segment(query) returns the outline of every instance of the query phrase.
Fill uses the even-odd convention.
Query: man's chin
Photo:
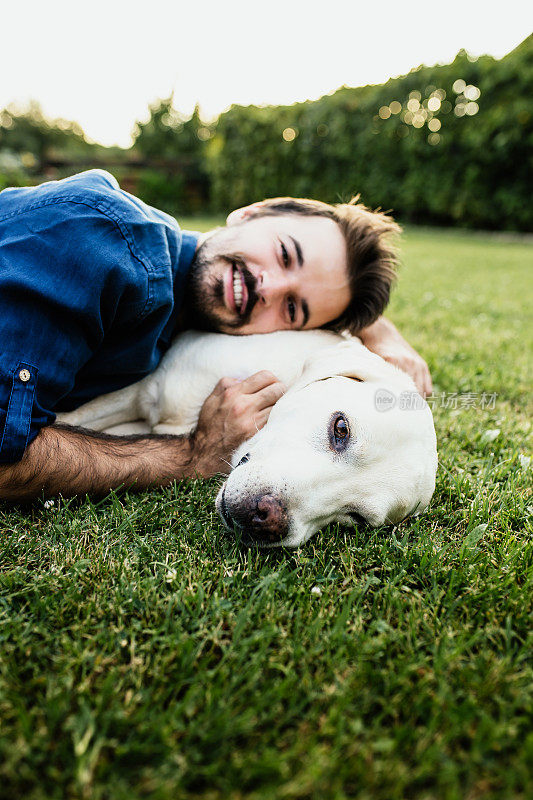
[[[183,306],[183,320],[185,328],[238,335],[243,333],[242,328],[248,324],[251,311],[247,309],[241,317],[233,310],[227,307],[224,301],[224,284],[220,276],[210,280],[207,265],[193,265],[185,290]]]
[[[248,331],[244,331],[241,327],[236,328],[226,327],[222,327],[218,329],[218,333],[219,332],[227,335],[242,336],[248,335]]]
[[[183,320],[184,324],[184,329],[192,329],[210,332],[214,332],[237,335],[242,333],[242,322],[224,319],[214,313],[213,314],[194,308],[190,308],[185,312]]]
[[[220,320],[213,324],[211,330],[230,335],[244,335],[249,332],[245,329],[248,324],[239,320],[235,322],[229,322]]]
[[[249,323],[249,319],[240,318],[220,304],[215,310],[215,303],[213,302],[210,307],[201,307],[195,302],[186,317],[186,321],[189,327],[212,332],[216,332],[235,335],[244,334],[243,330]]]

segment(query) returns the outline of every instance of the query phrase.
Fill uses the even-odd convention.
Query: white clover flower
[[[494,429],[487,429],[482,435],[480,440],[484,443],[494,442],[499,435],[500,431],[499,427]]]

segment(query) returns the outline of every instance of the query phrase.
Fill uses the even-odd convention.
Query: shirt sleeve
[[[54,202],[27,209],[0,221],[0,463],[18,462],[41,428],[55,421],[54,407],[72,388],[78,371],[100,347],[106,328],[111,325],[121,298],[128,297],[128,280],[132,258],[128,246],[116,225],[96,209],[81,202]]]

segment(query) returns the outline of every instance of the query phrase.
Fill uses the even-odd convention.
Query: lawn
[[[532,555],[528,391],[528,356],[532,347],[531,303],[526,294],[532,271],[533,247],[529,242],[468,233],[410,229],[403,235],[403,272],[390,309],[390,316],[429,362],[435,380],[434,411],[441,458],[436,491],[430,511],[421,519],[374,531],[330,526],[298,551],[258,552],[242,548],[220,525],[212,506],[218,480],[186,483],[146,494],[116,493],[98,502],[84,499],[0,510],[0,797],[30,800],[166,798],[359,800],[528,798],[533,795]]]

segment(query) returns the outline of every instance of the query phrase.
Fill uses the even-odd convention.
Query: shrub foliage
[[[261,198],[283,195],[315,197],[329,202],[344,201],[359,192],[367,205],[389,209],[406,221],[498,229],[533,230],[533,212],[529,197],[532,175],[533,111],[530,88],[533,83],[533,34],[500,61],[488,56],[473,58],[461,50],[451,64],[418,67],[406,75],[376,86],[344,87],[321,99],[287,106],[233,106],[212,124],[203,123],[197,107],[189,120],[175,110],[172,97],[151,105],[148,122],[137,122],[131,149],[106,148],[87,142],[76,123],[46,121],[37,107],[21,113],[6,108],[0,115],[0,186],[67,174],[95,165],[107,167],[146,201],[174,213],[228,210]]]
[[[533,113],[528,88],[533,84],[533,35],[499,62],[487,55],[474,61],[462,50],[450,65],[424,66],[379,86],[344,88],[317,101],[285,107],[233,107],[220,117],[212,144],[214,151],[210,164],[213,202],[217,208],[235,207],[265,196],[283,195],[312,196],[329,202],[344,201],[359,191],[367,204],[392,209],[405,220],[495,228],[532,229],[533,209],[530,202]]]

